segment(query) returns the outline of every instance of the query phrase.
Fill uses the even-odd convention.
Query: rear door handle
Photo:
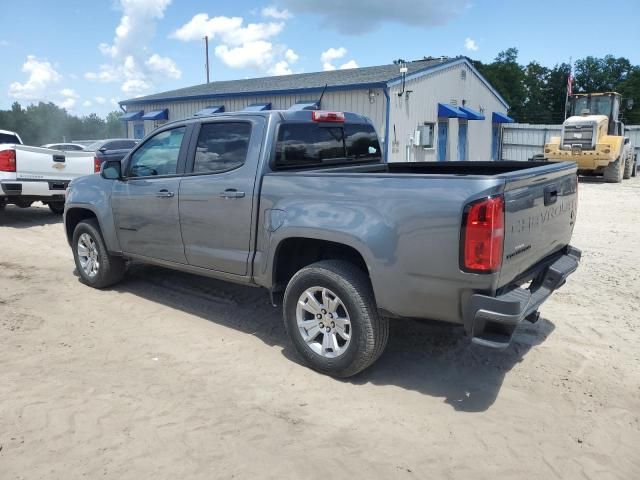
[[[221,191],[220,197],[225,198],[235,199],[236,198],[241,198],[245,197],[245,192],[237,191],[237,189],[228,189],[222,192]]]
[[[157,192],[156,197],[161,198],[169,198],[174,197],[174,192],[171,192],[165,189],[164,189]]]

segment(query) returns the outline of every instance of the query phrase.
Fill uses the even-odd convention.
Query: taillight
[[[462,258],[461,266],[465,271],[481,273],[490,273],[499,270],[502,261],[504,233],[504,200],[502,196],[497,196],[477,201],[467,205],[463,219],[462,248]]]
[[[317,122],[345,123],[345,116],[343,112],[316,111],[312,111],[312,120]]]
[[[6,150],[0,151],[0,171],[9,172],[16,172],[16,154],[15,150],[10,149]]]
[[[100,171],[101,166],[101,162],[99,158],[98,157],[94,157],[94,173],[99,173]]]

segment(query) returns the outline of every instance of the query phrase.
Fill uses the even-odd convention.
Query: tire
[[[347,261],[335,260],[328,260],[315,263],[298,271],[289,282],[284,295],[283,315],[286,330],[296,350],[308,366],[317,371],[335,377],[344,378],[352,376],[367,368],[378,359],[387,344],[389,332],[389,320],[379,315],[369,278],[362,270]],[[315,306],[305,293],[318,290],[315,297],[319,307],[330,306],[324,315],[322,309],[317,315],[313,313]],[[299,315],[302,315],[301,321],[307,322],[319,320],[317,324],[311,323],[309,328],[298,325]],[[299,307],[299,301],[303,298],[307,307]],[[335,320],[341,319],[341,323],[335,325],[331,318]],[[315,327],[319,327],[314,339],[312,337]],[[325,335],[325,329],[332,329],[330,334]],[[348,332],[348,341],[341,335]],[[333,343],[328,340],[326,345],[323,340],[333,338]],[[327,348],[330,344],[338,349]],[[318,320],[318,314],[324,316]],[[345,321],[348,317],[348,326]]]
[[[65,212],[64,211],[65,204],[63,200],[62,202],[54,202],[48,203],[48,206],[52,213],[56,214],[57,215],[61,215]]]
[[[623,179],[630,179],[635,165],[634,164],[634,157],[629,151],[626,156],[625,169],[624,167]]]
[[[634,158],[632,170],[632,177],[636,177],[637,175],[637,156],[634,156]]]
[[[121,281],[126,271],[126,264],[123,258],[109,254],[101,234],[98,223],[95,219],[89,219],[81,222],[75,228],[72,241],[72,249],[77,270],[81,281],[87,285],[99,289],[106,288]],[[81,241],[88,256],[82,257],[79,252],[79,245]]]
[[[603,176],[605,181],[609,183],[619,183],[622,181],[624,172],[624,167],[623,163],[624,155],[621,155],[616,161],[609,164],[604,170]]]

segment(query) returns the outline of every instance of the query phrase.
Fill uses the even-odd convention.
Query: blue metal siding
[[[463,161],[467,160],[467,142],[468,124],[465,122],[460,122],[458,128],[458,160]]]
[[[448,120],[442,120],[438,122],[438,145],[437,143],[438,152],[437,161],[446,161],[447,157],[448,128],[449,124]]]

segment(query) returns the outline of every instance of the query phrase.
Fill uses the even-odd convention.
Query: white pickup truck
[[[94,158],[94,152],[68,151],[63,151],[23,145],[19,135],[11,131],[0,130],[0,211],[8,204],[13,204],[22,208],[27,208],[37,201],[47,204],[53,213],[62,214],[64,210],[65,192],[70,180],[99,171],[99,163]]]

